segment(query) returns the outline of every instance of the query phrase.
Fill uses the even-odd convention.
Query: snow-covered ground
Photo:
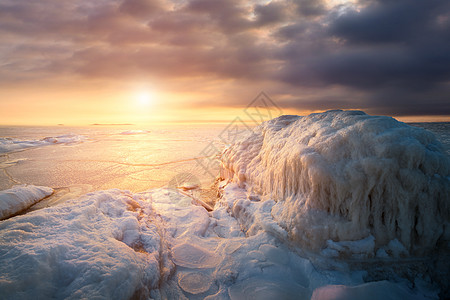
[[[293,248],[284,240],[287,233],[275,223],[269,213],[274,202],[269,201],[261,202],[248,200],[248,192],[231,183],[225,187],[223,196],[213,212],[209,213],[202,207],[193,205],[191,197],[171,189],[158,189],[138,194],[117,190],[95,192],[54,207],[46,208],[0,222],[0,292],[5,299],[34,299],[36,295],[43,298],[127,299],[131,297],[162,299],[272,299],[276,298],[284,299],[321,299],[361,299],[361,294],[366,299],[413,299],[436,298],[437,288],[418,275],[415,279],[415,288],[405,279],[397,278],[396,282],[382,280],[365,284],[366,270],[350,270],[345,262],[338,263],[326,257],[317,256],[313,259],[298,254],[299,249]]]
[[[219,196],[213,210],[209,212],[188,194],[195,186],[178,190],[171,188],[154,189],[140,193],[117,190],[97,191],[55,206],[41,209],[0,221],[0,296],[8,299],[61,298],[112,299],[354,299],[436,299],[449,296],[448,229],[449,161],[432,135],[421,129],[414,129],[388,118],[371,117],[355,112],[331,112],[302,118],[294,116],[282,117],[263,124],[246,139],[230,146],[223,154],[222,180],[218,185]],[[389,232],[391,221],[398,224],[395,232]],[[404,231],[412,232],[409,243]],[[386,233],[380,233],[376,226],[382,226]]]

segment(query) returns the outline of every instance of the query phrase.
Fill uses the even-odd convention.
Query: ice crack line
[[[10,166],[5,166],[1,168],[3,172],[8,179],[15,184],[20,184],[20,182],[15,179],[9,174],[7,170],[6,169]],[[2,156],[6,158],[4,162],[2,163],[8,162],[9,160],[9,155],[8,154],[2,155]]]
[[[167,165],[179,163],[184,162],[192,161],[200,159],[208,158],[211,156],[203,156],[201,157],[196,157],[187,159],[172,161],[160,163],[153,164],[137,163],[131,163],[114,161],[102,160],[66,160],[64,161],[79,162],[100,162],[116,164],[129,166],[138,167],[154,167]]]

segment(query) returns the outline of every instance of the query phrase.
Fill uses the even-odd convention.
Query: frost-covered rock
[[[6,190],[0,191],[0,220],[4,219],[16,214],[21,211],[26,209],[34,204],[39,201],[53,193],[53,189],[48,187],[28,185],[18,185]]]
[[[234,181],[251,192],[262,195],[261,199],[272,199],[278,201],[273,207],[271,213],[280,226],[284,228],[295,243],[318,251],[332,244],[336,250],[338,245],[331,242],[356,241],[373,236],[375,244],[374,251],[396,239],[412,254],[422,254],[434,249],[440,239],[450,239],[450,165],[449,158],[433,134],[425,130],[407,125],[389,117],[371,116],[359,111],[329,111],[304,117],[296,116],[283,116],[261,124],[250,135],[227,148],[222,155],[221,176]],[[346,244],[350,250],[355,247]]]

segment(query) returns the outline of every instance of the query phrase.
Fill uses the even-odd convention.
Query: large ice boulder
[[[360,111],[329,111],[305,116],[282,116],[261,124],[246,137],[225,149],[222,156],[221,176],[247,188],[249,192],[259,194],[261,199],[272,199],[278,202],[271,211],[273,217],[288,233],[291,240],[300,246],[315,250],[327,249],[333,251],[344,249],[357,252],[362,244],[365,252],[383,254],[406,255],[411,254],[420,255],[430,252],[437,246],[450,239],[450,159],[431,132],[402,123],[390,117],[368,115]]]

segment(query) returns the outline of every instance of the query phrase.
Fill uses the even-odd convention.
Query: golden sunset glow
[[[147,91],[141,91],[137,96],[137,100],[140,105],[144,107],[150,106],[153,100],[154,102],[154,96],[150,93]]]
[[[156,121],[232,120],[263,90],[284,110],[297,114],[334,109],[361,109],[370,114],[389,115],[407,120],[449,120],[448,95],[448,74],[445,61],[428,66],[429,57],[448,59],[446,31],[450,22],[443,10],[435,9],[437,23],[426,20],[417,32],[411,31],[410,19],[397,20],[389,3],[347,0],[309,1],[305,0],[287,1],[224,1],[190,0],[177,2],[166,0],[155,2],[144,0],[125,0],[96,3],[81,1],[74,4],[46,0],[30,5],[22,1],[6,3],[0,14],[1,41],[0,96],[0,124],[72,124],[85,125],[93,123],[146,123]],[[395,33],[366,23],[379,20],[387,24],[402,24]],[[419,44],[421,51],[414,51]]]

